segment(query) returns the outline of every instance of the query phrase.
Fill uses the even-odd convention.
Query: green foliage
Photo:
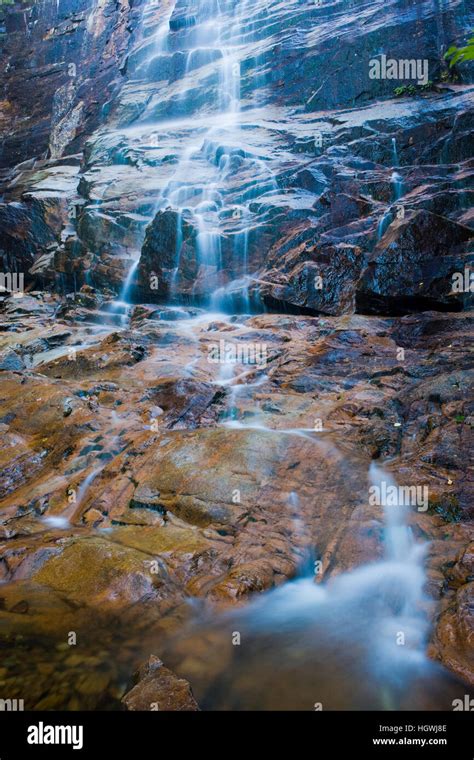
[[[417,86],[413,84],[408,85],[404,85],[397,87],[394,91],[394,95],[397,97],[411,96],[412,97],[424,92],[436,90],[436,86],[433,81],[429,80],[426,84]]]
[[[449,68],[453,67],[457,63],[462,63],[474,60],[474,36],[472,36],[464,47],[460,48],[456,46],[451,46],[445,54],[444,58],[449,61]]]
[[[400,97],[408,95],[413,96],[417,94],[417,87],[412,84],[408,85],[403,85],[395,88],[394,93],[396,97]]]

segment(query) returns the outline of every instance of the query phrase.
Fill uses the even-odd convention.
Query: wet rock
[[[464,585],[460,588],[446,610],[441,615],[436,629],[433,649],[434,655],[444,663],[461,678],[468,683],[472,683],[474,666],[473,650],[474,634],[474,624],[472,608],[473,582]]]
[[[15,129],[11,132],[1,123],[3,162],[8,166],[45,153],[50,145],[54,156],[60,155],[67,149],[70,154],[83,144],[84,138],[98,123],[102,106],[114,90],[114,80],[120,77],[118,69],[130,39],[130,26],[137,22],[137,16],[128,2],[120,2],[118,6],[108,1],[97,6],[89,0],[65,0],[60,8],[53,2],[46,2],[40,11],[34,6],[28,9],[17,7],[10,10],[6,17],[8,33],[2,43],[2,52],[8,62],[3,107],[8,110]],[[35,49],[36,67],[29,69],[24,63],[23,53],[27,41]],[[97,43],[102,48],[103,55],[100,61],[96,58]],[[63,66],[66,59],[71,66]]]
[[[12,351],[8,351],[0,354],[0,371],[20,371],[24,370],[25,366],[23,359],[16,352]]]
[[[173,269],[176,265],[176,257],[179,253],[178,246],[178,218],[176,212],[169,210],[158,214],[148,228],[143,248],[143,260],[146,264],[147,268],[145,277],[149,279],[150,273],[154,272],[158,275],[159,283],[159,293],[166,285],[165,272]],[[181,234],[185,241],[195,233],[191,225],[184,219],[182,223]]]
[[[260,290],[261,297],[271,303],[285,303],[313,310],[315,312],[334,315],[353,312],[355,304],[356,285],[363,267],[363,259],[360,249],[341,243],[335,246],[316,246],[314,240],[298,244],[298,240],[288,241],[274,248],[269,257],[269,262],[278,261],[278,269],[266,273],[262,276],[265,282],[269,278],[275,282],[270,287],[264,282]]]
[[[146,665],[140,669],[138,683],[124,696],[122,701],[127,710],[138,711],[152,710],[167,711],[198,711],[199,708],[193,696],[189,683],[184,679],[180,678],[162,664],[160,659],[152,655]]]
[[[176,381],[166,381],[157,386],[149,388],[146,394],[146,400],[158,405],[150,408],[150,415],[155,419],[164,414],[166,418],[166,428],[184,427],[189,429],[198,426],[206,410],[220,399],[221,394],[212,384],[200,383],[190,380],[180,380]]]
[[[454,309],[458,302],[461,306],[468,294],[463,293],[456,295],[452,293],[452,274],[457,271],[464,271],[465,263],[461,247],[474,235],[470,229],[440,216],[424,211],[420,211],[393,222],[374,250],[358,287],[357,300],[359,309],[397,311],[410,306],[419,307],[425,302],[426,306],[447,306]]]
[[[148,595],[153,593],[153,578],[147,573],[145,561],[148,558],[139,551],[113,544],[100,537],[92,537],[88,539],[70,541],[37,571],[32,574],[32,580],[79,601],[95,604],[99,604],[101,600],[109,605],[119,606],[132,603]],[[102,566],[101,577],[97,577],[96,568],[98,563]]]
[[[106,673],[102,673],[96,670],[91,673],[85,673],[80,679],[77,684],[77,691],[82,695],[100,694],[105,691],[110,682],[110,675]]]
[[[221,81],[222,51],[202,49],[200,34],[213,14],[212,4],[178,1],[169,21],[168,50],[155,55],[156,30],[168,27],[168,4],[137,2],[44,1],[40,7],[0,9],[8,21],[4,97],[0,117],[2,156],[9,170],[1,176],[0,237],[4,271],[26,271],[29,286],[69,292],[67,300],[36,293],[2,302],[1,353],[29,366],[3,375],[0,405],[2,487],[0,513],[2,596],[0,610],[2,629],[30,637],[31,656],[4,658],[9,669],[47,660],[37,641],[40,633],[59,662],[77,671],[74,693],[65,695],[61,668],[20,673],[33,705],[91,709],[118,704],[138,643],[149,654],[161,638],[175,639],[199,605],[237,606],[314,568],[314,558],[321,558],[324,583],[384,555],[383,509],[367,500],[369,462],[380,459],[401,483],[429,485],[429,511],[410,511],[407,520],[417,541],[428,542],[427,588],[439,619],[433,640],[434,656],[465,679],[471,679],[470,634],[472,481],[468,456],[473,415],[469,375],[472,321],[469,294],[451,294],[451,274],[468,266],[472,215],[470,145],[472,88],[468,71],[462,81],[393,98],[396,81],[369,79],[369,60],[385,46],[396,59],[429,58],[430,76],[440,75],[440,51],[467,33],[464,5],[376,1],[355,14],[330,4],[277,4],[256,0],[242,26],[239,126],[228,130],[214,114]],[[246,704],[281,706],[279,672],[285,672],[284,705],[313,708],[315,675],[284,631],[250,650],[250,677],[240,669],[227,631],[205,633],[184,656],[184,668],[213,678],[222,703],[238,709],[240,693]],[[158,662],[149,664],[130,704],[149,709],[153,694],[159,710],[194,706],[188,685]],[[344,648],[328,658],[316,650],[317,682],[338,707],[353,708],[348,662],[368,645]],[[207,360],[210,341],[264,342],[269,361],[260,369],[237,362],[227,377]],[[67,631],[89,626],[93,617],[106,657],[71,660]],[[132,297],[148,301],[135,307],[131,322],[111,305],[139,253]],[[446,694],[433,693],[422,682],[402,694],[400,705],[446,707]],[[207,320],[191,303],[208,302],[213,294],[218,309],[239,307],[246,315]],[[362,704],[385,709],[386,684],[374,689],[358,674]],[[258,670],[267,651],[277,652],[279,642],[288,655],[273,659],[282,667]],[[224,29],[235,28],[232,3],[223,3]],[[99,664],[106,660],[123,663],[117,676]],[[248,316],[251,305],[262,312],[262,299],[275,313]],[[32,47],[36,66],[25,65],[24,49]],[[303,674],[307,690],[287,688]],[[63,61],[78,65],[74,77]],[[399,593],[388,595],[397,610]]]
[[[77,608],[121,614],[136,631],[136,601],[145,620],[179,629],[182,612],[162,616],[189,595],[226,607],[278,586],[298,573],[312,552],[322,559],[325,577],[335,576],[383,554],[382,510],[367,505],[367,467],[372,457],[392,457],[394,473],[401,483],[429,483],[431,508],[426,515],[410,515],[412,530],[419,539],[437,543],[429,567],[429,589],[434,599],[451,583],[453,591],[469,583],[466,527],[471,485],[460,473],[468,470],[467,424],[455,421],[458,414],[469,420],[467,363],[471,318],[469,314],[428,314],[383,318],[348,315],[333,317],[264,314],[240,321],[196,325],[193,335],[177,321],[166,325],[181,349],[173,354],[158,342],[139,363],[131,362],[128,346],[147,345],[150,319],[135,327],[133,340],[117,332],[91,350],[98,357],[108,354],[107,362],[88,363],[56,380],[47,366],[29,376],[25,386],[17,375],[5,378],[3,419],[7,419],[12,445],[2,450],[2,466],[8,477],[1,513],[8,531],[6,559],[5,607],[19,629],[49,631],[60,623],[75,631]],[[215,381],[220,368],[207,363],[208,342],[236,338],[266,342],[278,356],[266,369],[245,376],[220,399],[221,417],[208,417],[207,405],[220,385]],[[71,513],[66,527],[52,527],[41,518],[66,514],[66,487],[79,486],[97,466],[102,468]],[[468,677],[468,659],[457,662],[445,647],[438,656]],[[148,413],[159,401],[164,413],[157,417],[158,429],[150,429]],[[62,418],[65,395],[79,405],[70,416]],[[10,608],[25,600],[29,611],[15,615]],[[45,320],[44,313],[33,310],[20,319]],[[99,697],[82,693],[79,704],[92,704]],[[100,401],[90,410],[84,400],[92,394]],[[197,377],[192,380],[185,374],[192,359]],[[72,323],[72,342],[85,327]],[[180,416],[183,429],[165,427]],[[6,588],[10,579],[15,577],[16,595]],[[455,573],[453,562],[465,555]],[[462,627],[460,618],[453,618],[452,626]],[[455,497],[458,505],[454,511],[448,506]],[[396,354],[403,345],[404,359]]]
[[[70,415],[73,411],[73,406],[71,405],[72,399],[66,399],[63,404],[63,416],[66,417]]]

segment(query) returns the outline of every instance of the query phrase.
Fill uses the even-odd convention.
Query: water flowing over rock
[[[0,629],[7,656],[0,668],[1,696],[28,697],[28,709],[226,710],[293,709],[448,710],[474,683],[473,638],[472,371],[473,226],[472,201],[473,63],[448,68],[444,51],[467,40],[473,13],[464,0],[340,0],[330,3],[260,0],[30,0],[0,7],[0,54],[3,62],[0,108],[0,253],[3,269],[0,297],[0,430],[2,434],[0,509]],[[427,66],[426,79],[372,78],[373,64],[388,61]]]

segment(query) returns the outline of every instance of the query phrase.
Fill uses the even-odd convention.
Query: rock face
[[[252,301],[334,315],[353,311],[387,313],[434,307],[457,310],[470,301],[471,292],[451,292],[452,277],[472,263],[467,229],[450,238],[450,222],[472,229],[469,138],[472,128],[472,67],[465,64],[451,83],[442,52],[470,29],[463,2],[455,0],[444,5],[377,0],[354,13],[350,3],[303,7],[295,0],[284,6],[261,0],[230,0],[218,6],[185,2],[64,2],[59,11],[52,0],[40,7],[16,4],[5,12],[3,51],[7,64],[4,109],[14,118],[4,122],[3,163],[6,168],[25,159],[48,159],[41,168],[49,173],[51,159],[69,169],[69,157],[87,144],[76,184],[67,190],[68,208],[58,224],[30,202],[37,175],[6,177],[4,199],[9,206],[26,200],[26,206],[0,209],[1,216],[27,239],[32,228],[38,246],[18,246],[19,232],[0,241],[6,261],[28,272],[33,260],[42,259],[32,274],[52,279],[52,270],[62,273],[56,286],[73,290],[84,282],[119,289],[132,259],[142,254],[135,281],[140,300],[217,300],[228,304]],[[423,83],[370,77],[371,61],[382,55],[424,63]],[[405,280],[386,282],[384,258],[396,261],[395,248],[410,268]],[[41,199],[56,209],[64,172],[59,168]],[[26,29],[35,52],[35,66],[28,69],[20,51]],[[443,252],[430,261],[428,256],[443,227],[447,240]],[[397,280],[398,263],[389,276]],[[11,92],[22,93],[13,103]]]
[[[77,195],[80,156],[75,155],[81,150],[87,138],[104,117],[108,102],[119,89],[123,78],[122,64],[140,20],[140,2],[84,0],[46,0],[40,4],[32,0],[2,7],[3,23],[0,44],[2,94],[0,120],[0,250],[5,271],[21,271],[29,282],[32,263],[36,265],[32,273],[37,284],[54,281],[60,289],[75,284],[87,268],[87,251],[78,240],[74,227],[82,200]]]
[[[381,0],[324,4],[259,0],[140,0],[46,0],[0,6],[2,85],[0,117],[0,249],[4,273],[24,273],[25,293],[6,286],[1,294],[0,365],[1,380],[0,626],[8,656],[0,669],[1,694],[29,698],[28,709],[176,710],[314,707],[313,684],[321,673],[322,700],[335,709],[446,709],[472,685],[472,482],[469,454],[472,443],[472,66],[448,72],[442,56],[448,45],[464,41],[470,29],[466,3]],[[393,527],[387,507],[368,498],[375,465],[402,487],[427,489],[423,504],[409,504],[398,527],[414,551],[387,559]],[[371,61],[384,57],[427,65],[427,80],[371,79]],[[344,639],[349,630],[362,634],[369,619],[371,632],[402,630],[417,658],[396,659],[391,638]],[[410,689],[360,674],[374,652]],[[313,605],[321,604],[329,635],[313,623]],[[131,675],[143,661],[136,685]],[[286,626],[295,620],[295,640]]]
[[[0,119],[0,137],[2,170],[28,160],[49,157],[56,159],[66,154],[75,154],[82,146],[85,139],[99,123],[102,107],[117,89],[122,77],[120,68],[126,53],[131,32],[138,25],[140,1],[119,0],[119,2],[90,0],[46,0],[40,3],[31,0],[27,2],[15,2],[1,9],[3,29],[0,45],[2,61],[2,110],[6,120]]]
[[[470,229],[443,217],[421,210],[406,215],[403,219],[394,221],[375,248],[364,273],[357,294],[359,304],[375,310],[390,310],[403,309],[408,306],[433,305],[452,307],[453,301],[460,309],[468,294],[457,295],[453,291],[452,272],[464,272],[472,260],[472,256],[465,255],[466,246],[473,234]]]
[[[226,63],[225,32],[211,49],[205,33],[210,11],[202,4],[191,12],[185,2],[165,7],[165,31],[156,47],[146,44],[130,54],[127,70],[134,77],[122,90],[110,119],[114,129],[90,139],[84,186],[86,202],[80,228],[88,246],[105,252],[117,224],[135,234],[134,246],[142,251],[137,280],[141,299],[208,299],[220,289],[221,302],[260,301],[335,315],[358,310],[383,312],[427,305],[458,309],[467,296],[450,294],[452,275],[469,262],[466,236],[460,248],[451,242],[443,253],[443,282],[418,284],[416,294],[404,293],[404,281],[386,287],[401,297],[397,304],[371,290],[372,261],[384,251],[391,259],[393,224],[401,212],[411,217],[412,245],[404,238],[403,256],[419,269],[420,252],[413,249],[413,241],[424,237],[427,251],[435,240],[436,227],[424,225],[420,209],[442,216],[437,226],[453,221],[470,226],[465,188],[470,172],[467,140],[470,127],[468,70],[463,85],[431,87],[420,96],[395,100],[392,80],[369,80],[369,59],[383,48],[401,59],[424,55],[433,82],[442,78],[441,50],[464,24],[461,4],[455,2],[441,12],[421,3],[408,10],[405,3],[377,3],[350,18],[344,3],[339,7],[272,9],[271,16],[268,3],[253,2],[250,22],[241,3],[226,3],[214,23],[234,25],[238,55]],[[237,119],[228,116],[235,106],[223,103],[238,96],[242,112]],[[237,83],[226,81],[225,66],[238,66]],[[132,120],[135,128],[132,145],[123,130]],[[426,34],[421,49],[416,30],[421,21]],[[179,133],[167,127],[170,119],[179,119]],[[216,105],[227,117],[208,117]],[[104,198],[99,220],[95,201]],[[105,272],[99,264],[97,278]]]

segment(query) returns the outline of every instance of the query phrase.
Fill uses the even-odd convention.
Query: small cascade
[[[390,182],[392,186],[393,202],[396,203],[403,195],[405,193],[403,179],[399,172],[394,169],[399,166],[399,158],[397,148],[396,137],[391,137],[392,151],[392,159],[394,170],[391,175]],[[377,242],[381,239],[394,218],[394,211],[388,208],[378,222],[377,233]]]
[[[393,188],[394,202],[398,201],[404,193],[403,179],[399,173],[394,171],[391,176],[391,183]]]
[[[158,56],[168,51],[168,45],[170,22],[175,6],[171,3],[168,13],[156,32],[153,41],[154,43],[152,51],[154,56]]]
[[[305,528],[304,521],[301,515],[300,503],[298,495],[294,490],[289,494],[288,501],[288,505],[293,525],[294,533],[296,538],[301,538],[305,533]]]
[[[311,709],[314,702],[322,702],[324,709],[405,709],[401,706],[408,703],[417,708],[417,696],[410,697],[412,686],[422,684],[422,693],[441,676],[438,668],[425,655],[427,623],[423,609],[425,575],[422,562],[424,548],[415,544],[406,523],[406,509],[400,504],[394,507],[383,505],[385,557],[315,584],[314,562],[308,563],[305,574],[271,591],[257,596],[243,610],[225,613],[218,621],[209,619],[208,626],[213,632],[214,645],[220,630],[225,637],[229,630],[240,631],[246,642],[235,665],[230,663],[220,676],[210,676],[203,670],[193,670],[193,686],[204,709],[239,709],[238,704],[245,704],[247,709]],[[295,531],[305,530],[299,511],[299,497],[293,492],[288,497],[288,508],[295,521]],[[395,485],[393,478],[373,463],[369,471],[369,483]],[[188,655],[191,659],[195,640],[190,635]],[[201,637],[207,628],[201,619],[199,630]],[[167,655],[173,663],[173,646]],[[180,644],[180,659],[186,649]],[[186,677],[186,665],[180,670]]]
[[[219,371],[216,383],[220,385],[226,385],[231,383],[234,377],[235,369],[235,362],[223,358],[219,366]]]
[[[387,558],[396,561],[409,561],[413,554],[413,539],[407,524],[407,507],[401,502],[394,504],[388,504],[385,495],[389,488],[391,493],[395,493],[397,488],[394,478],[372,462],[369,472],[369,477],[372,485],[378,489],[382,496],[382,503],[385,521],[385,541]]]
[[[128,323],[131,305],[131,296],[133,291],[135,275],[139,265],[140,259],[138,256],[134,261],[129,269],[125,280],[119,295],[118,299],[109,304],[108,309],[109,313],[117,315],[121,326],[126,327]]]
[[[75,500],[71,502],[67,508],[59,515],[47,515],[41,519],[47,525],[54,528],[65,529],[70,528],[74,521],[74,517],[88,493],[90,487],[98,475],[102,472],[104,465],[90,471],[78,488]]]
[[[387,210],[380,219],[378,223],[377,232],[377,242],[382,238],[393,219],[393,215],[391,210]]]
[[[73,505],[72,514],[80,507],[86,496],[88,492],[90,487],[98,475],[103,471],[104,465],[94,468],[90,473],[89,473],[81,484],[78,490],[76,500]]]
[[[392,143],[393,167],[398,167],[399,165],[399,160],[398,156],[396,139],[394,136],[391,141]]]
[[[133,288],[135,274],[139,265],[139,257],[133,263],[129,270],[121,292],[119,300],[127,304],[131,303],[131,295]]]

